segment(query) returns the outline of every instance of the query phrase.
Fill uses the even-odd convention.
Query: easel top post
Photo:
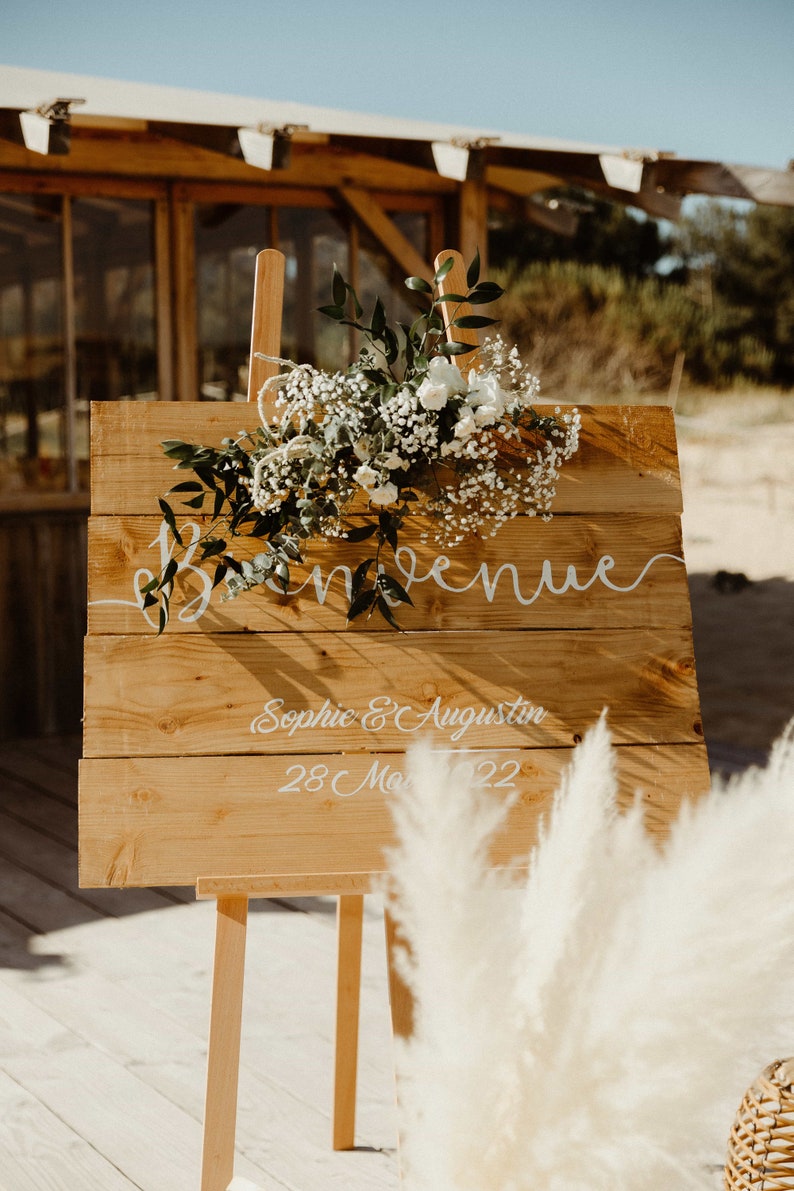
[[[454,357],[454,361],[463,373],[465,368],[480,368],[479,358],[476,354],[479,349],[479,338],[476,329],[455,327],[449,325],[453,318],[470,315],[472,311],[468,302],[458,304],[442,303],[442,311],[448,341],[471,345],[471,351]],[[465,294],[468,289],[466,274],[466,266],[462,256],[457,250],[445,249],[439,253],[434,262],[436,271],[451,258],[454,262],[450,270],[438,285],[441,294]]]
[[[249,402],[256,401],[258,393],[266,381],[279,373],[278,364],[258,357],[262,355],[280,357],[285,267],[285,255],[274,249],[265,249],[257,254],[254,289],[247,398]]]

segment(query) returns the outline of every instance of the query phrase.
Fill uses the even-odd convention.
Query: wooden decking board
[[[140,997],[99,975],[82,971],[56,983],[41,980],[26,994],[47,1016],[64,1024],[75,1036],[115,1058],[145,1084],[201,1121],[203,1110],[204,1039],[171,1016],[167,1024],[167,1039],[163,1034],[163,1016],[141,1013]],[[326,1113],[249,1066],[243,1071],[238,1146],[244,1155],[258,1148],[268,1152],[267,1166],[285,1186],[295,1186],[297,1191],[312,1187],[313,1173],[330,1164],[328,1154],[329,1125]],[[323,1182],[313,1181],[316,1186],[348,1186],[358,1171],[349,1155],[339,1155],[322,1174]],[[85,1003],[113,1005],[113,1013],[100,1014],[94,1021],[86,1018]],[[371,1187],[392,1186],[391,1179],[382,1180],[374,1169]],[[383,1167],[388,1161],[369,1161],[368,1168]],[[297,1045],[293,1047],[293,1060],[301,1054]]]
[[[136,1186],[89,1144],[8,1075],[0,1071],[0,1112],[2,1119],[0,1146],[0,1168],[3,1187],[22,1191],[135,1191]]]
[[[30,786],[22,781],[0,774],[0,812],[37,831],[44,837],[64,845],[77,852],[77,818],[74,805]]]
[[[61,760],[40,751],[40,742],[31,743],[30,747],[26,747],[25,742],[2,742],[0,746],[0,776],[11,776],[35,789],[39,789],[72,805],[76,804],[77,791],[74,778],[80,746],[78,742],[73,760],[69,763],[72,748]]]
[[[75,902],[106,915],[114,916],[161,907],[166,900],[162,895],[146,889],[130,891],[122,890],[77,890],[77,855],[73,849],[0,812],[0,864],[7,860],[33,874],[45,871],[48,882],[67,895]],[[0,883],[3,878],[0,869]]]

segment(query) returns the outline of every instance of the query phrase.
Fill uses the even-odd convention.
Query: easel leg
[[[225,1191],[233,1177],[246,935],[248,899],[242,895],[217,898],[216,935],[210,1023],[201,1187],[201,1191]]]
[[[389,912],[385,911],[385,922],[387,949],[389,992],[393,1032],[395,1037],[408,1038],[413,1032],[413,996],[396,969],[394,954],[396,944],[402,941],[399,937],[394,919]]]
[[[333,1117],[333,1150],[348,1150],[354,1148],[360,992],[362,934],[364,895],[353,894],[339,896],[337,915],[338,939],[335,1068]]]
[[[389,996],[392,1024],[393,1038],[407,1039],[413,1034],[414,1006],[412,993],[404,982],[397,969],[395,961],[395,949],[398,943],[403,943],[392,915],[386,910],[384,914],[387,949]],[[399,1179],[402,1187],[404,1179],[404,1174],[401,1151],[401,1138],[398,1133]],[[399,1105],[400,1092],[399,1079],[397,1079],[395,1089],[396,1100]]]

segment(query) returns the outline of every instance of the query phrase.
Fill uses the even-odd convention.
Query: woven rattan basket
[[[740,1106],[730,1135],[724,1181],[725,1191],[794,1191],[794,1058],[778,1061],[767,1067],[747,1091]]]

